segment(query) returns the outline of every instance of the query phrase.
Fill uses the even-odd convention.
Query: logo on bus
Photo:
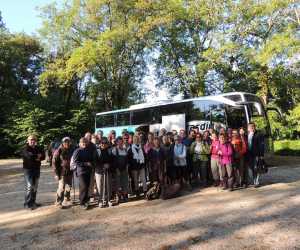
[[[212,128],[213,128],[213,123],[212,125],[210,121],[191,121],[193,122],[189,122],[188,127],[188,129],[189,131],[193,129],[198,129],[199,131],[203,131],[208,130]]]
[[[207,121],[203,120],[205,121],[192,121],[188,123],[188,130],[196,129],[200,131],[205,131],[211,129],[218,130],[222,127],[226,128],[226,125],[222,123],[217,122],[213,122]]]

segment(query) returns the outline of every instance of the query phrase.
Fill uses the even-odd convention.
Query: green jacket
[[[201,149],[200,154],[195,152],[196,142],[193,142],[191,145],[190,149],[190,153],[192,156],[193,163],[194,162],[198,160],[204,161],[208,161],[209,159],[210,149],[210,145],[201,141]]]

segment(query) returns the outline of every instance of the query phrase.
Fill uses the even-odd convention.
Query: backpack
[[[159,183],[157,182],[155,182],[153,187],[152,187],[148,190],[146,194],[146,198],[147,200],[151,200],[158,199],[160,196],[161,192],[161,188]]]

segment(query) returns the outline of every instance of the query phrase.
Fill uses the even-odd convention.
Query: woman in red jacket
[[[232,138],[231,143],[233,147],[233,167],[235,179],[235,186],[237,187],[241,187],[244,181],[243,179],[244,173],[244,157],[246,153],[247,149],[246,143],[244,139],[245,138],[242,138],[238,132],[239,131],[235,129],[233,130],[232,131]]]

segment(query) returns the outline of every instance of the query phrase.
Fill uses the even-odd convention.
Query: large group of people
[[[188,135],[184,129],[178,131],[174,130],[169,132],[162,128],[157,135],[150,132],[146,134],[142,131],[130,132],[124,130],[121,136],[116,136],[116,132],[112,130],[106,138],[100,130],[93,134],[88,132],[80,140],[77,148],[72,145],[70,137],[63,137],[60,146],[52,153],[51,162],[58,185],[55,204],[62,208],[66,202],[71,202],[71,191],[74,186],[74,176],[78,177],[79,187],[79,201],[82,209],[88,209],[91,200],[98,201],[99,208],[115,205],[121,202],[127,202],[129,197],[145,197],[148,191],[155,185],[160,185],[164,187],[172,185],[180,185],[181,188],[188,189],[211,186],[219,187],[224,190],[232,191],[236,189],[245,188],[252,184],[257,188],[260,184],[259,179],[261,172],[257,165],[258,161],[264,158],[264,137],[256,131],[255,123],[249,123],[246,132],[244,128],[234,129],[221,128],[218,132],[211,129],[204,132],[191,128]],[[23,152],[26,192],[24,206],[33,209],[37,207],[36,198],[41,162],[45,157],[44,151],[37,144],[37,137],[30,135],[26,146]]]

